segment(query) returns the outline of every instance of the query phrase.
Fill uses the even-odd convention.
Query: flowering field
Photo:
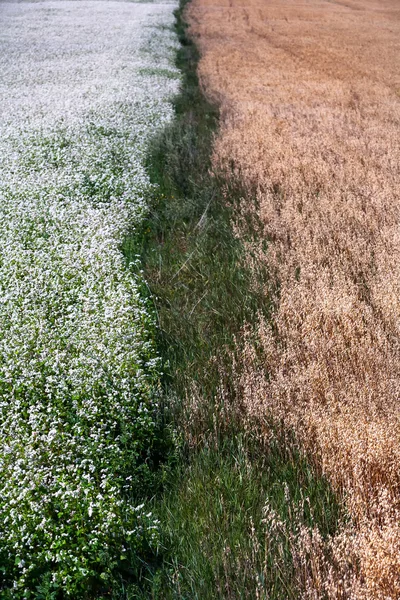
[[[150,513],[134,499],[134,491],[144,469],[143,457],[152,441],[160,367],[153,341],[154,321],[142,293],[143,281],[126,264],[120,248],[125,235],[141,227],[151,186],[143,166],[148,141],[172,116],[171,97],[178,90],[179,76],[173,64],[176,43],[172,29],[174,4],[92,1],[47,1],[41,2],[1,2],[0,73],[0,257],[0,544],[1,598],[48,597],[59,590],[75,598],[100,582],[109,584],[117,567],[157,536],[157,524]]]

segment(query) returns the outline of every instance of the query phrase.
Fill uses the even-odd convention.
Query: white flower
[[[141,274],[127,267],[120,246],[128,231],[139,229],[147,208],[146,199],[152,188],[143,165],[149,139],[172,118],[171,96],[177,91],[178,80],[152,74],[159,68],[175,73],[172,63],[176,41],[171,31],[157,26],[172,24],[174,4],[118,2],[61,2],[2,3],[2,30],[0,52],[0,320],[0,547],[17,571],[15,587],[22,590],[36,566],[57,561],[60,571],[53,574],[55,582],[71,582],[62,565],[76,563],[76,572],[84,576],[88,565],[77,564],[97,546],[119,549],[126,529],[138,536],[137,520],[146,514],[145,507],[132,506],[123,492],[134,467],[135,440],[152,436],[154,401],[152,389],[160,366],[149,332],[154,323],[140,292]],[[81,547],[61,548],[88,515],[86,532],[80,534]],[[126,453],[126,439],[132,444]]]

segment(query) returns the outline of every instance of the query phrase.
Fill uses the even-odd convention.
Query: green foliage
[[[203,97],[196,75],[198,51],[187,35],[183,15],[184,1],[177,13],[177,30],[182,45],[177,56],[177,66],[184,72],[181,93],[175,100],[176,119],[154,142],[147,167],[157,188],[140,243],[137,237],[126,240],[124,248],[127,257],[140,253],[145,275],[154,304],[160,330],[158,343],[166,367],[164,419],[177,442],[177,453],[172,454],[169,468],[164,470],[164,486],[154,499],[153,508],[161,523],[161,544],[157,555],[143,565],[140,581],[115,591],[115,598],[171,600],[229,598],[296,598],[290,542],[300,522],[310,526],[317,525],[323,534],[334,532],[339,516],[339,508],[327,482],[315,474],[305,458],[296,451],[294,443],[277,430],[270,443],[264,443],[255,424],[253,430],[241,418],[239,403],[232,383],[235,375],[232,362],[237,335],[245,322],[254,322],[260,312],[268,319],[271,307],[263,291],[268,276],[262,264],[255,259],[250,270],[248,263],[248,247],[244,251],[243,238],[250,244],[262,237],[262,227],[254,210],[254,200],[233,176],[212,172],[210,153],[218,122],[218,110]],[[275,531],[269,519],[271,510],[284,525]],[[241,238],[234,234],[234,225],[240,228]]]
[[[196,47],[187,38],[181,9],[177,14],[177,29],[182,45],[177,54],[177,65],[183,72],[184,76],[181,93],[175,100],[176,119],[154,140],[147,166],[152,182],[158,184],[141,240],[135,235],[125,240],[124,251],[128,259],[140,253],[144,270],[154,300],[162,334],[159,341],[163,350],[163,357],[174,379],[174,390],[183,393],[186,387],[185,373],[199,372],[203,368],[210,369],[210,357],[227,344],[232,345],[234,333],[260,310],[269,311],[269,304],[261,291],[267,275],[261,264],[258,271],[258,287],[254,290],[254,275],[250,272],[242,243],[234,234],[232,227],[236,207],[245,195],[236,182],[234,186],[224,177],[211,173],[210,152],[218,122],[218,111],[204,97],[199,87],[196,72],[198,56]],[[249,235],[253,235],[260,224],[252,222],[248,228]]]
[[[190,463],[177,472],[158,509],[164,528],[163,544],[167,549],[163,556],[163,568],[155,572],[148,570],[146,592],[135,590],[138,598],[150,597],[164,600],[180,599],[249,598],[293,599],[298,598],[291,554],[291,541],[296,535],[299,522],[311,526],[318,524],[327,533],[335,529],[338,517],[338,507],[326,481],[315,477],[306,461],[296,453],[284,452],[277,440],[268,447],[262,447],[239,432],[235,438],[222,440],[217,446],[203,448],[191,458]],[[331,513],[326,507],[334,508]]]
[[[85,137],[86,153],[79,147],[79,161],[74,154],[80,138],[59,131],[54,135],[37,135],[18,159],[21,171],[41,173],[41,187],[7,193],[7,206],[25,207],[25,213],[10,210],[10,222],[24,215],[16,233],[25,251],[16,253],[8,272],[4,261],[0,286],[7,289],[7,302],[3,302],[1,318],[6,324],[2,331],[2,372],[0,380],[0,427],[2,434],[0,510],[0,563],[1,567],[0,598],[61,598],[63,593],[78,598],[90,598],[96,590],[109,588],[117,573],[128,572],[134,576],[138,555],[145,557],[158,540],[157,522],[141,500],[154,483],[154,468],[159,454],[158,397],[161,364],[156,352],[153,314],[142,291],[143,279],[126,269],[114,231],[106,238],[107,228],[113,217],[111,196],[121,198],[128,184],[133,201],[149,188],[125,176],[136,146],[134,140],[122,147],[118,135],[91,127]],[[143,209],[138,202],[137,213],[130,208],[123,225],[140,219]],[[64,164],[74,165],[73,185],[63,174]],[[45,185],[45,172],[55,174],[55,183]],[[95,241],[108,240],[106,253]],[[86,228],[80,227],[79,218],[87,215]],[[120,168],[115,170],[111,155],[117,157]],[[17,243],[11,235],[7,240],[10,248]],[[85,183],[89,180],[94,185],[90,194]],[[114,214],[122,214],[121,200]],[[12,314],[14,330],[6,319]],[[106,179],[112,180],[112,193]],[[6,283],[16,281],[14,288]]]
[[[39,52],[26,52],[33,74],[39,62],[41,75],[54,81],[50,87],[35,82],[32,99],[24,57],[14,65],[12,47],[5,54],[5,66],[19,73],[13,94],[21,83],[22,97],[30,98],[26,112],[17,100],[12,118],[2,122],[2,160],[0,184],[0,438],[0,599],[91,599],[110,590],[116,579],[134,579],[144,561],[155,552],[159,540],[158,522],[146,502],[163,476],[157,465],[169,452],[161,417],[160,396],[161,363],[155,343],[155,318],[136,256],[128,268],[120,248],[127,230],[140,231],[152,188],[143,164],[149,140],[173,116],[170,98],[179,85],[161,72],[156,82],[144,68],[152,66],[154,58],[149,53],[144,61],[139,47],[151,44],[157,33],[157,46],[167,70],[175,37],[165,29],[143,31],[132,5],[131,33],[124,39],[121,53],[115,51],[115,40],[98,35],[98,56],[94,37],[83,40],[81,31],[72,26],[73,13],[66,11],[67,34],[56,17],[45,26],[48,34],[75,46],[74,59],[70,61],[61,51],[57,68],[39,53],[49,51],[44,35]],[[88,43],[90,47],[90,70],[98,57],[108,65],[101,83],[91,86],[85,66]],[[96,14],[111,13],[111,30],[125,16],[106,2],[96,8]],[[93,10],[84,8],[79,20],[99,21],[110,36],[110,18],[93,18]],[[23,6],[17,17],[24,38],[26,19],[38,19],[33,29],[40,32],[40,16],[28,17]],[[157,21],[169,22],[173,11],[155,7]],[[119,93],[109,87],[118,72]],[[77,95],[68,112],[66,97]],[[60,91],[55,84],[59,75],[63,81]],[[27,47],[32,49],[33,39],[28,34]],[[87,92],[81,97],[82,78]],[[15,39],[9,30],[5,38]],[[118,54],[124,64],[120,70]]]

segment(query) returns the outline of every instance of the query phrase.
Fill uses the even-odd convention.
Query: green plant
[[[183,2],[177,14],[177,29],[182,46],[177,55],[177,64],[183,73],[181,92],[175,101],[176,118],[154,141],[146,166],[157,187],[141,239],[127,238],[124,247],[127,258],[140,254],[145,276],[155,308],[159,327],[158,343],[165,366],[164,389],[164,423],[176,440],[176,449],[169,467],[164,470],[164,485],[154,499],[153,508],[161,523],[161,544],[157,556],[143,565],[140,580],[123,591],[115,590],[116,598],[194,599],[221,598],[296,598],[297,585],[292,562],[292,543],[299,526],[318,526],[325,536],[335,531],[340,513],[334,496],[324,479],[317,476],[305,458],[296,449],[295,442],[276,431],[270,443],[265,442],[258,423],[248,418],[243,412],[237,386],[238,371],[234,361],[240,357],[241,336],[244,324],[256,322],[261,313],[267,320],[272,306],[263,292],[269,275],[255,255],[249,260],[252,243],[263,235],[262,227],[253,210],[255,199],[241,185],[233,173],[218,173],[212,165],[211,151],[218,124],[218,111],[202,94],[196,74],[198,52],[186,29]],[[273,538],[270,519],[271,511],[284,523]]]

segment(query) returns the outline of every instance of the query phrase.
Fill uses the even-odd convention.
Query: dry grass
[[[262,362],[249,344],[243,354],[242,374],[237,382],[249,414],[282,417],[344,498],[356,522],[356,531],[326,543],[305,535],[300,565],[307,545],[324,545],[328,558],[302,571],[306,597],[400,599],[400,403],[399,317],[400,313],[400,62],[400,3],[396,0],[305,1],[299,5],[288,0],[229,1],[193,0],[188,14],[203,53],[199,71],[207,93],[221,104],[223,125],[215,147],[215,166],[234,169],[251,188],[256,187],[269,244],[265,257],[271,273],[271,295],[279,285],[274,327],[260,321],[259,332],[263,348]]]

